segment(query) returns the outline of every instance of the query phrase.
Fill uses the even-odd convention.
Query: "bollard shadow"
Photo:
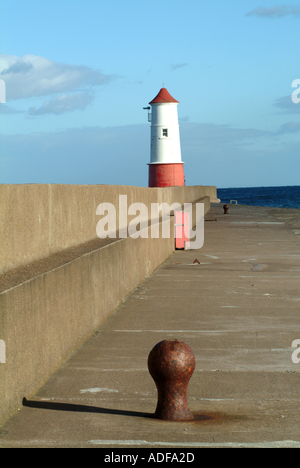
[[[23,406],[26,407],[41,409],[60,411],[73,412],[91,413],[106,414],[116,415],[137,417],[144,418],[152,418],[155,416],[150,413],[139,412],[133,411],[112,409],[83,405],[74,404],[66,403],[62,403],[43,401],[37,401],[31,400],[29,401],[24,397],[22,401]]]

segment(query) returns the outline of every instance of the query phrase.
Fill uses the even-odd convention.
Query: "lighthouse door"
[[[189,227],[189,213],[187,212],[176,211],[175,214],[175,248],[178,249],[188,250],[190,246]],[[186,236],[186,232],[188,233]]]

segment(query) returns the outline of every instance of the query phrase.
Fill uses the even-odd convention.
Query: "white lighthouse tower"
[[[149,187],[185,186],[183,163],[181,159],[181,154],[179,130],[177,107],[179,102],[170,95],[166,88],[162,88],[154,99],[149,103],[152,107],[151,118],[151,157],[149,167]]]

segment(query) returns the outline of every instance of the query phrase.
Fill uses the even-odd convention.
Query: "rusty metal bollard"
[[[224,204],[223,206],[224,212],[224,214],[228,214],[229,210],[229,205],[228,204]]]
[[[189,346],[184,343],[177,340],[164,340],[156,345],[149,354],[148,363],[148,368],[151,375],[155,382],[158,393],[158,402],[154,418],[171,421],[191,420],[195,419],[188,406],[187,399],[187,388],[191,377],[195,368],[195,358],[193,353]]]

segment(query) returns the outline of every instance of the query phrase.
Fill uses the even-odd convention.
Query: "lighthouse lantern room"
[[[150,122],[151,120],[151,157],[149,165],[149,187],[185,186],[183,163],[181,160],[180,138],[179,131],[177,107],[179,102],[170,95],[166,88],[162,88],[154,99],[149,103],[152,109]]]

